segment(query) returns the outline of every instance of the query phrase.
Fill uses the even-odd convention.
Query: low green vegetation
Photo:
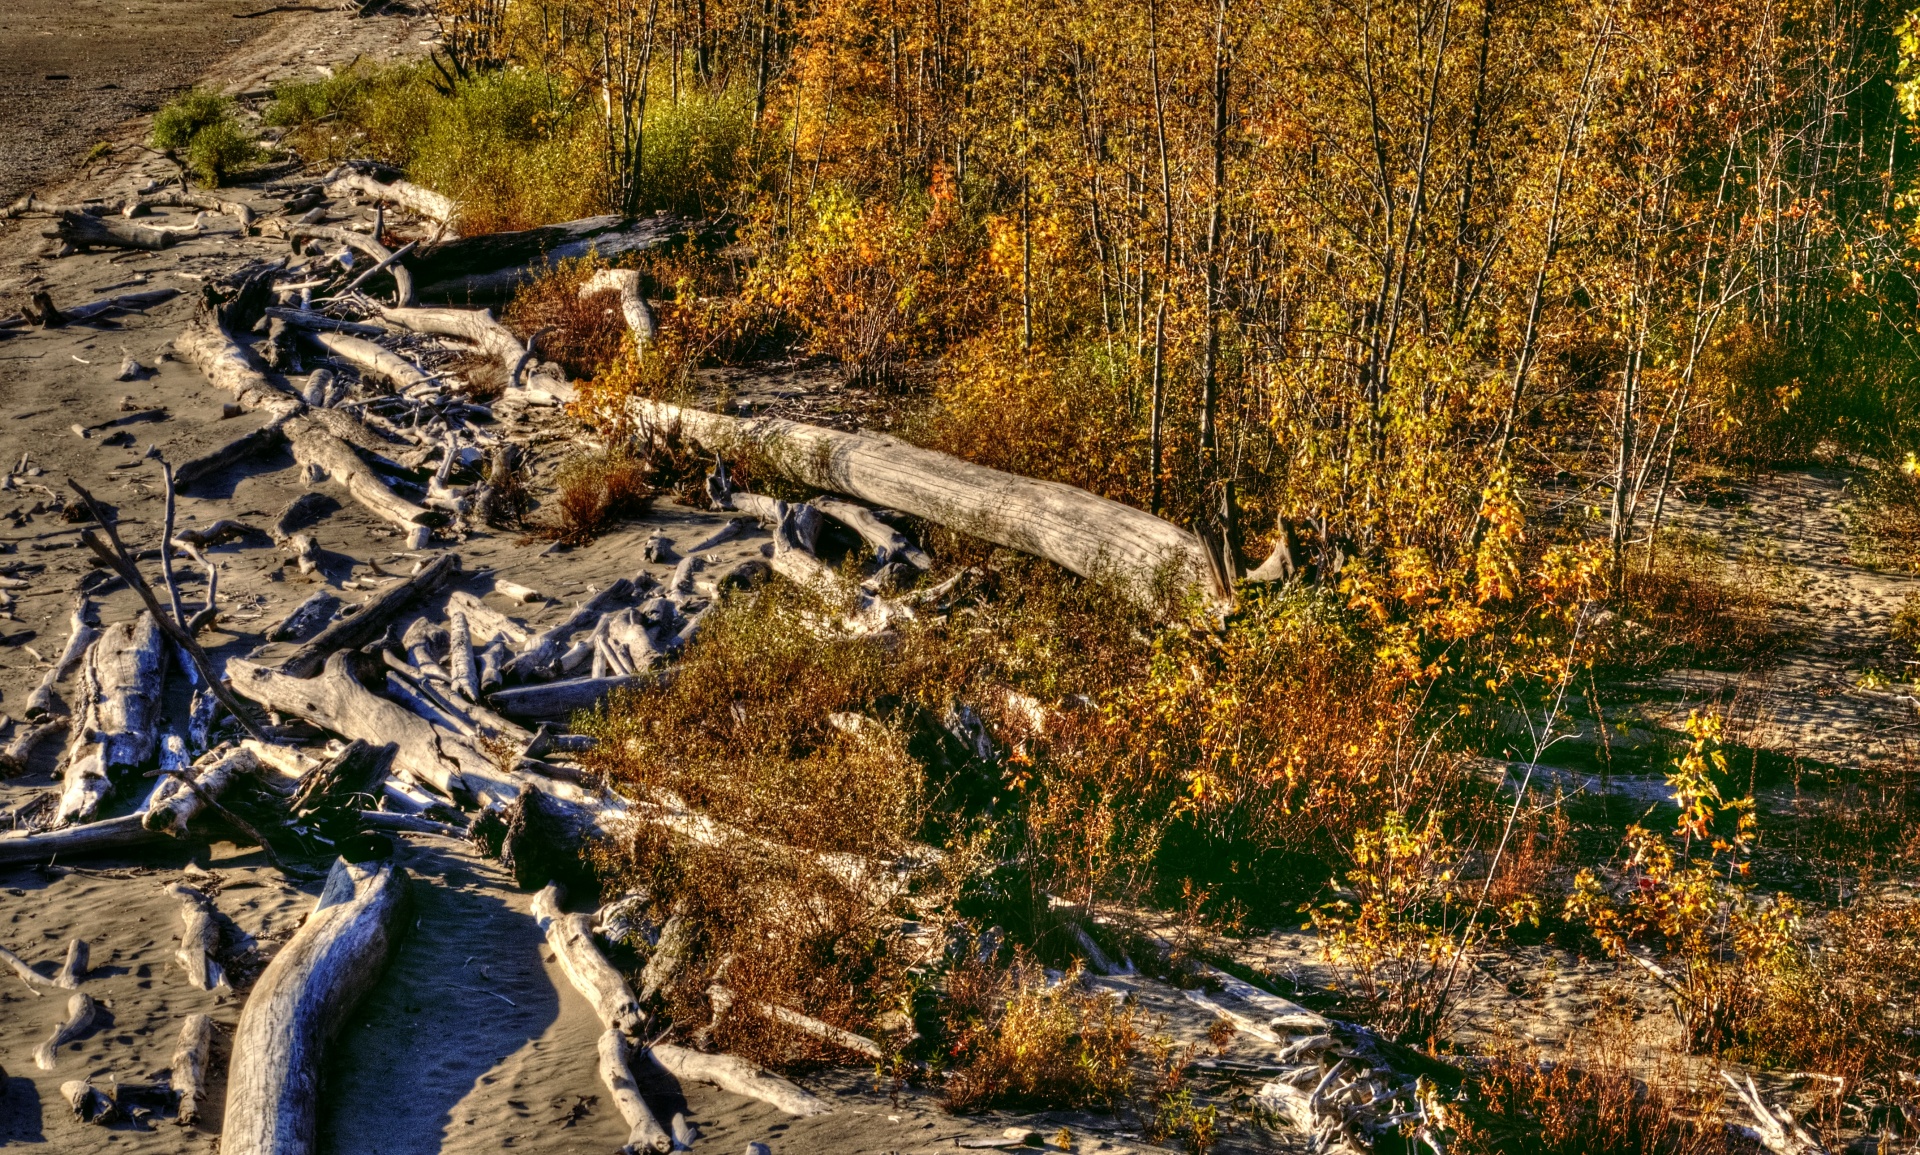
[[[263,154],[253,136],[241,122],[232,99],[211,90],[195,88],[167,103],[155,115],[150,137],[152,147],[179,155],[188,170],[203,183],[216,188],[257,165]]]

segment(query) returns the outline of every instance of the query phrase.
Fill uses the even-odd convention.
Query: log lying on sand
[[[391,260],[394,255],[384,244],[369,235],[338,227],[309,224],[291,224],[285,230],[287,240],[297,250],[304,240],[315,239],[328,241],[345,246],[377,263]],[[412,303],[414,290],[411,276],[405,264],[394,261],[387,266],[395,282],[397,304],[404,307]]]
[[[172,1060],[170,1082],[179,1095],[177,1122],[183,1126],[193,1126],[198,1120],[199,1108],[207,1093],[205,1072],[210,1053],[213,1025],[211,1017],[204,1013],[192,1013],[185,1018]]]
[[[460,572],[461,561],[457,554],[442,554],[412,577],[378,594],[355,613],[328,626],[278,666],[279,671],[297,678],[309,678],[318,672],[329,655],[338,650],[359,648],[381,637],[395,618],[419,599],[437,590],[444,581]],[[369,741],[381,741],[370,736]]]
[[[89,609],[87,597],[83,592],[70,618],[70,631],[61,655],[50,667],[40,683],[29,697],[24,714],[31,721],[38,721],[53,713],[53,687],[68,676],[98,636],[98,632],[87,620]]]
[[[400,528],[409,538],[408,548],[417,549],[423,546],[430,527],[447,524],[446,513],[423,508],[397,495],[347,443],[323,423],[311,417],[302,416],[289,419],[283,429],[297,462],[320,471],[344,486],[352,497],[370,511]]]
[[[61,967],[54,977],[52,985],[69,990],[77,989],[89,972],[89,946],[85,940],[76,938],[69,941],[68,948]]]
[[[670,217],[653,217],[629,222],[617,216],[601,216],[516,232],[496,233],[447,241],[420,249],[414,261],[420,299],[459,304],[505,301],[520,284],[561,261],[595,254],[610,261],[625,253],[642,251],[672,239],[684,230],[684,223]]]
[[[234,1036],[221,1147],[223,1155],[310,1155],[316,1148],[318,1099],[323,1051],[360,998],[372,987],[393,949],[407,904],[408,875],[391,862],[352,864],[336,859],[314,912],[258,978],[244,1006]]]
[[[50,1071],[56,1068],[58,1049],[85,1033],[95,1019],[97,1008],[94,1000],[88,994],[76,992],[70,998],[67,1005],[67,1018],[34,1052],[35,1065],[41,1070]]]
[[[187,973],[189,984],[198,990],[209,991],[227,985],[224,970],[213,955],[219,941],[219,930],[210,901],[203,893],[179,884],[170,884],[163,889],[182,903],[183,928],[180,947],[175,956]]]
[[[240,226],[243,233],[251,233],[256,218],[251,206],[239,201],[225,199],[213,194],[179,189],[171,189],[166,191],[142,196],[128,206],[128,215],[136,208],[144,210],[155,206],[174,207],[189,207],[224,214],[233,217]]]
[[[109,247],[156,251],[168,248],[183,235],[182,231],[144,226],[121,218],[99,216],[68,210],[59,214],[56,230],[49,234],[78,249]],[[197,227],[186,234],[198,231]]]
[[[1162,607],[1161,591],[1202,598],[1216,607],[1226,605],[1232,595],[1215,584],[1212,565],[1200,537],[1148,513],[1067,485],[1008,474],[878,434],[840,431],[776,418],[741,419],[655,401],[631,401],[630,413],[643,424],[663,430],[676,429],[702,445],[720,452],[748,452],[793,480],[908,513],[988,541],[1050,560],[1083,577],[1112,579],[1135,601],[1154,610]]]
[[[0,946],[0,961],[6,964],[31,990],[34,986],[45,985],[52,985],[52,981],[31,968],[26,962],[17,955]],[[35,991],[36,996],[41,992]]]
[[[619,1030],[609,1027],[600,1036],[597,1048],[600,1075],[630,1131],[627,1142],[620,1150],[622,1155],[636,1155],[642,1151],[667,1152],[674,1149],[673,1139],[661,1126],[642,1098],[630,1070],[631,1046]]]
[[[621,974],[606,960],[592,940],[591,917],[583,913],[567,914],[560,910],[563,893],[557,883],[549,883],[533,900],[530,911],[574,988],[587,999],[604,1025],[628,1037],[636,1037],[645,1026],[646,1017]]]
[[[55,818],[64,824],[89,819],[112,787],[113,768],[137,766],[152,756],[160,729],[158,711],[166,660],[162,635],[152,615],[143,612],[135,621],[111,624],[86,654],[68,750],[65,783]]]
[[[785,1079],[767,1072],[745,1060],[727,1054],[709,1054],[665,1044],[654,1044],[646,1052],[662,1069],[681,1082],[706,1082],[731,1093],[760,1100],[790,1115],[808,1117],[826,1114],[832,1110],[828,1104]]]
[[[215,800],[242,776],[255,773],[260,769],[260,762],[249,749],[236,748],[223,753],[217,753],[202,760],[206,764],[194,769],[192,789],[173,776],[163,780],[156,790],[145,812],[139,816],[141,826],[149,832],[179,838],[187,836],[190,822],[207,807],[209,798]]]
[[[232,396],[246,410],[264,409],[279,420],[299,411],[300,400],[274,385],[257,366],[252,354],[237,342],[209,316],[189,326],[172,344],[183,360],[200,370],[213,385]],[[176,487],[183,484],[176,475]]]
[[[33,751],[43,739],[69,730],[71,720],[63,714],[34,725],[19,727],[15,735],[0,754],[0,776],[19,772],[25,769]]]

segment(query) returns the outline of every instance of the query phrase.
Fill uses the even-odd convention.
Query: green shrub
[[[211,90],[194,88],[164,106],[154,118],[150,141],[155,149],[171,150],[183,155],[186,166],[204,184],[217,186],[256,163],[260,152],[250,133],[237,121],[233,100]]]

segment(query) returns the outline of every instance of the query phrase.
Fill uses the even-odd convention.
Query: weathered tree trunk
[[[111,788],[113,768],[139,766],[152,756],[159,734],[158,706],[163,683],[165,655],[161,633],[151,614],[144,613],[134,621],[113,623],[88,651],[74,713],[75,720],[67,753],[68,763],[56,820],[66,824],[90,819]]]
[[[629,1064],[632,1049],[626,1038],[616,1029],[609,1028],[600,1035],[597,1050],[601,1078],[630,1129],[627,1143],[621,1149],[621,1155],[637,1155],[641,1151],[669,1152],[674,1146],[672,1138],[663,1128],[644,1102],[632,1077]]]
[[[212,1018],[204,1013],[192,1013],[185,1018],[172,1060],[170,1082],[179,1094],[177,1121],[181,1126],[192,1126],[198,1121],[200,1105],[207,1093],[205,1073],[210,1053],[213,1028]]]
[[[99,634],[87,621],[88,597],[82,593],[70,619],[70,631],[61,655],[53,664],[29,698],[24,713],[29,721],[38,721],[53,713],[53,687],[68,676]]]
[[[738,1057],[722,1054],[707,1054],[675,1046],[655,1044],[647,1052],[656,1063],[677,1080],[709,1083],[731,1093],[760,1100],[790,1115],[808,1117],[830,1113],[828,1104],[785,1079],[769,1073]]]
[[[337,169],[324,180],[328,194],[336,197],[352,192],[376,202],[395,204],[421,217],[449,227],[456,223],[459,205],[451,198],[400,178],[385,184],[366,172]]]
[[[495,691],[488,696],[489,704],[506,714],[534,718],[551,718],[562,717],[594,707],[616,690],[652,684],[655,678],[638,674],[601,677],[585,677],[509,688]]]
[[[417,574],[377,595],[357,612],[328,626],[277,667],[279,671],[297,678],[309,678],[319,671],[329,655],[340,649],[356,649],[372,642],[384,634],[390,622],[419,599],[437,590],[444,581],[460,572],[460,557],[449,552],[437,557]],[[368,740],[378,742],[377,738],[370,736]]]
[[[120,851],[163,841],[170,835],[182,838],[187,832],[187,823],[205,808],[204,796],[216,796],[240,775],[254,767],[238,760],[242,754],[252,763],[252,753],[244,748],[219,760],[214,766],[198,772],[195,780],[201,793],[190,792],[176,780],[164,780],[156,790],[149,811],[42,832],[0,834],[0,865],[23,862],[38,862],[104,852]]]
[[[180,238],[181,232],[144,226],[121,218],[96,216],[82,212],[66,211],[59,215],[56,230],[52,235],[77,249],[109,247],[156,251],[168,248]]]
[[[277,419],[284,419],[301,409],[300,400],[273,384],[256,366],[251,354],[208,316],[189,326],[172,344],[183,360],[200,370],[214,386],[229,394],[246,410],[265,409]],[[176,475],[176,486],[183,484]]]
[[[223,969],[213,955],[219,941],[219,930],[209,899],[200,892],[179,884],[171,884],[164,888],[166,892],[181,901],[183,924],[180,949],[175,954],[187,974],[190,985],[199,990],[210,991],[227,984]]]
[[[314,911],[256,981],[235,1030],[221,1148],[223,1155],[310,1155],[315,1149],[321,1062],[324,1050],[360,998],[372,987],[393,949],[407,903],[407,873],[390,862],[352,864],[337,859]]]
[[[1156,610],[1178,610],[1181,599],[1196,597],[1215,609],[1230,603],[1231,591],[1216,588],[1204,545],[1197,536],[1148,513],[1071,486],[1004,473],[877,434],[846,432],[774,418],[747,420],[659,402],[637,400],[630,403],[633,416],[649,427],[678,431],[717,452],[750,452],[792,480],[902,511],[994,543],[1042,557],[1084,577],[1111,580],[1140,605]]]
[[[609,262],[624,253],[642,251],[672,239],[684,230],[684,224],[671,218],[655,217],[630,222],[617,216],[601,216],[527,230],[467,237],[423,247],[414,260],[421,299],[458,304],[504,301],[524,282],[561,261],[595,254]]]

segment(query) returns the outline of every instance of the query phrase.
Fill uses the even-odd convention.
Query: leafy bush
[[[557,491],[550,516],[534,527],[537,534],[561,542],[578,545],[589,542],[617,519],[643,514],[652,499],[652,491],[647,483],[645,462],[622,448],[575,454],[562,461],[556,475]]]
[[[973,1113],[994,1108],[1112,1108],[1127,1101],[1134,1086],[1133,1061],[1143,1041],[1135,1009],[1107,992],[1082,988],[1077,970],[1052,985],[1038,964],[1025,959],[1006,971],[978,962],[961,965],[949,978],[945,1016],[953,1064],[945,1086],[945,1107],[956,1113]]]
[[[233,101],[215,91],[195,88],[163,106],[154,119],[150,140],[154,148],[183,153],[186,167],[205,184],[216,187],[257,163],[261,152],[250,133],[238,122]]]

